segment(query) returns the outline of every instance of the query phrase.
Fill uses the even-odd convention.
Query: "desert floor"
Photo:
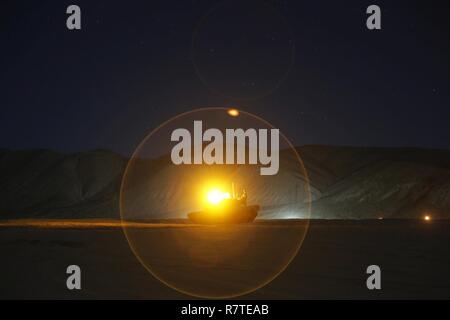
[[[450,221],[388,220],[362,221],[311,221],[300,251],[284,272],[264,287],[241,297],[248,299],[353,299],[362,298],[375,299],[450,298]],[[178,299],[193,298],[164,285],[146,270],[132,252],[122,229],[114,223],[98,221],[90,227],[83,225],[52,226],[0,224],[0,299]],[[230,239],[228,229],[210,229],[204,234],[202,227],[177,226],[148,227],[140,238],[140,249],[148,244],[148,258],[156,268],[175,281],[189,287],[196,283],[214,292],[244,278],[261,275],[273,259],[280,259],[275,255],[288,245],[292,236],[286,228],[275,223],[257,224],[241,226],[242,234],[249,235],[245,249],[227,252],[226,248],[234,248],[242,239]],[[70,291],[66,287],[66,267],[72,264],[80,265],[82,272],[82,289]],[[181,233],[182,250],[195,247],[200,238],[191,236],[201,234],[207,243],[214,243],[215,253],[204,247],[183,258],[173,244]],[[366,286],[366,267],[373,264],[380,266],[382,290],[368,290]],[[210,287],[200,281],[206,276],[219,277]],[[230,259],[221,261],[222,254]]]

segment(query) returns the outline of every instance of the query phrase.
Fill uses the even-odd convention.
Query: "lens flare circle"
[[[120,214],[124,233],[134,255],[153,276],[172,289],[191,296],[203,298],[232,298],[253,292],[269,283],[284,271],[299,251],[309,226],[311,193],[308,176],[298,152],[281,132],[279,136],[279,169],[276,175],[260,175],[262,164],[173,164],[171,156],[175,142],[170,139],[174,130],[181,129],[192,130],[194,121],[202,121],[203,130],[214,128],[223,133],[229,128],[264,132],[275,128],[268,122],[253,114],[240,110],[238,117],[230,116],[228,107],[207,107],[193,110],[171,118],[149,133],[138,146],[125,168],[120,191]],[[208,208],[219,217],[227,211],[233,201],[241,203],[241,208],[259,208],[257,219],[250,223],[199,225],[188,220],[189,213],[204,212]],[[207,148],[208,143],[200,144],[203,149]],[[245,151],[252,152],[250,144]],[[224,139],[223,150],[227,150]],[[192,137],[195,141],[195,131]]]
[[[198,77],[209,90],[221,96],[234,101],[248,101],[262,98],[277,90],[286,79],[294,64],[295,48],[295,37],[286,19],[278,9],[265,1],[251,0],[230,0],[219,2],[198,21],[193,33],[191,43],[191,61]]]

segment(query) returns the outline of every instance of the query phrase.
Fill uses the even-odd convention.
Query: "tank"
[[[247,205],[247,195],[245,189],[240,197],[236,197],[234,193],[234,185],[233,190],[232,197],[228,199],[223,199],[220,203],[220,205],[206,207],[205,210],[188,213],[188,217],[193,223],[200,224],[236,224],[253,222],[258,214],[260,208],[259,205]]]

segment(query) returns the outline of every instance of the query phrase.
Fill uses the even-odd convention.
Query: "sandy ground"
[[[242,297],[249,299],[343,299],[366,298],[373,299],[450,298],[450,222],[444,221],[312,221],[300,252],[284,272],[263,288]],[[2,254],[0,265],[0,298],[55,299],[85,298],[90,299],[179,299],[192,298],[168,287],[152,276],[141,264],[131,251],[122,229],[106,221],[100,225],[87,227],[76,223],[64,227],[31,225],[25,227],[0,225],[0,250]],[[177,229],[169,227],[163,228],[147,228],[144,239],[156,247],[166,248],[162,257],[152,262],[169,275],[182,276],[195,282],[203,278],[204,267],[212,271],[211,265],[190,267],[178,257],[167,243],[172,243],[168,238],[172,233],[163,231]],[[288,239],[279,235],[289,233],[275,224],[263,226],[256,224],[246,226],[245,233],[251,235],[257,246],[251,246],[251,251],[247,253],[250,264],[267,259],[267,253],[272,254],[280,250],[280,245],[285,246]],[[77,263],[82,269],[82,291],[69,291],[66,287],[66,266]],[[382,272],[382,290],[370,292],[366,287],[366,267],[372,264],[380,265]],[[245,258],[241,263],[219,262],[214,267],[219,270],[227,268],[226,277],[236,280],[246,267]],[[223,229],[214,241],[218,243],[230,243]],[[181,229],[190,232],[190,227]],[[260,245],[263,234],[264,244]],[[223,285],[230,285],[226,280]]]

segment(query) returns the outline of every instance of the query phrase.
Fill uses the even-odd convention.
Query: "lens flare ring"
[[[166,137],[171,128],[180,128],[188,121],[204,119],[204,123],[225,123],[238,126],[248,123],[254,127],[274,128],[270,123],[255,115],[239,110],[239,118],[229,117],[229,108],[217,107],[208,107],[193,110],[174,117],[165,122],[147,135],[132,155],[125,169],[120,190],[120,212],[124,234],[135,256],[150,273],[167,286],[184,294],[200,298],[213,298],[217,299],[238,297],[252,292],[268,284],[284,271],[298,253],[308,230],[310,213],[311,193],[307,172],[298,153],[286,137],[280,132],[287,153],[292,161],[275,176],[259,176],[259,170],[237,165],[216,166],[162,166],[163,157],[149,157],[149,153],[161,146],[162,136]],[[203,207],[207,204],[220,208],[225,199],[234,198],[226,188],[231,177],[246,180],[249,185],[249,204],[257,203],[272,193],[276,211],[263,203],[264,219],[271,219],[271,214],[287,212],[302,212],[302,216],[275,216],[282,222],[273,224],[268,220],[260,220],[248,225],[222,226],[197,226],[183,223],[176,224],[172,218],[179,218],[179,207],[184,215],[191,209],[184,205],[191,200]],[[302,188],[294,188],[289,184],[301,175]],[[226,170],[219,179],[211,180],[215,169]],[[284,191],[280,192],[280,181],[287,181]],[[300,189],[304,194],[301,202],[296,199]],[[146,227],[146,223],[154,226],[156,221],[159,227]],[[144,216],[136,216],[141,208]],[[177,264],[177,273],[171,266]],[[140,222],[130,224],[129,220]],[[217,282],[218,278],[228,280]],[[236,271],[234,265],[240,265]]]

